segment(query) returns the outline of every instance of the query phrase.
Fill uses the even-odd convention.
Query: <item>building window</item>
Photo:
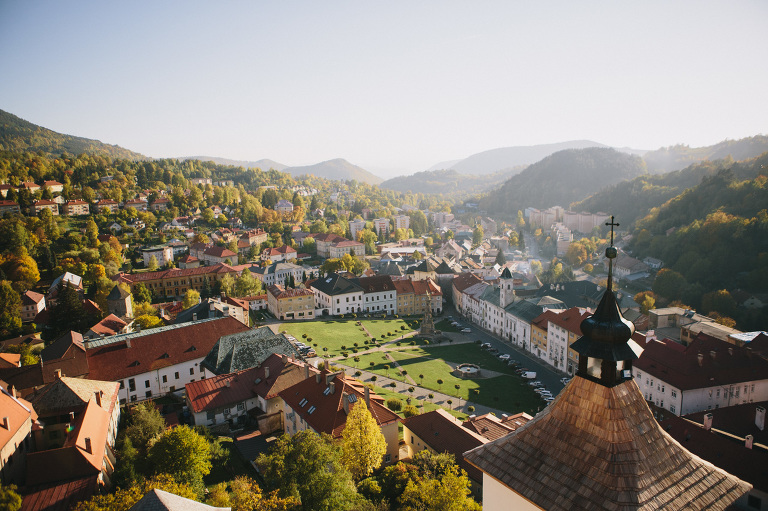
[[[245,404],[243,403],[238,403],[237,406],[237,410],[239,411],[243,411],[245,408]]]
[[[191,368],[189,369],[190,375],[194,375],[194,368]]]
[[[167,383],[167,375],[163,375],[162,377],[162,381],[163,383]]]
[[[152,396],[152,392],[150,391],[146,391],[145,396],[147,398],[151,398]]]
[[[215,418],[215,412],[213,411],[207,411],[206,416],[208,420],[214,420]]]
[[[145,380],[145,388],[150,388],[150,380]]]
[[[200,365],[199,371],[200,373],[204,373],[204,368],[201,366]]]
[[[179,372],[175,372],[175,379],[179,379]]]
[[[130,379],[128,380],[129,390],[131,392],[135,392],[136,388],[134,379]]]
[[[387,453],[387,454],[384,455],[384,463],[390,463],[391,461],[391,455]]]
[[[131,395],[130,397],[130,401],[133,402],[135,402],[137,400],[137,396],[135,395]]]

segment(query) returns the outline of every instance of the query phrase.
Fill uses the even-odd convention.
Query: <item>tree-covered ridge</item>
[[[481,175],[471,175],[459,173],[455,170],[439,170],[418,172],[412,175],[393,178],[381,183],[382,188],[405,192],[409,191],[423,193],[441,194],[457,198],[461,198],[470,195],[486,192],[499,185],[499,183],[520,171],[520,168],[513,168],[489,174]]]
[[[100,154],[115,158],[136,159],[147,159],[142,155],[115,145],[106,144],[95,140],[58,133],[43,127],[36,125],[0,109],[0,150],[9,151],[18,151],[41,152],[45,154],[57,156],[63,154],[78,155],[83,153],[94,154]]]
[[[560,151],[530,166],[525,170],[509,179],[499,188],[480,200],[480,207],[490,215],[513,220],[518,211],[528,207],[545,208],[557,205],[566,206],[572,202],[581,200],[604,187],[645,173],[645,164],[640,157],[626,154],[609,148],[590,148]]]
[[[735,140],[726,140],[714,145],[696,148],[681,144],[647,152],[643,156],[649,171],[653,172],[679,170],[697,162],[708,160],[719,160],[731,157],[735,160],[739,161],[753,158],[768,151],[768,136],[761,135]]]
[[[694,164],[682,170],[656,175],[643,175],[629,181],[624,181],[604,188],[582,201],[571,204],[571,209],[575,211],[604,212],[620,212],[626,226],[631,226],[649,214],[652,208],[657,208],[680,194],[685,190],[701,183],[703,178],[714,175],[723,168],[729,168],[737,179],[748,179],[757,177],[760,173],[762,165],[768,165],[768,152],[759,157],[747,161],[735,162],[731,158],[715,161],[706,161]]]
[[[715,175],[705,177],[701,183],[667,202],[659,208],[654,208],[649,215],[639,222],[629,246],[636,257],[652,256],[663,261],[666,268],[680,275],[679,281],[674,287],[674,295],[666,298],[683,302],[698,309],[707,294],[722,289],[741,289],[754,292],[764,292],[768,286],[768,178],[765,172],[753,179],[738,180],[731,169],[722,169]],[[758,322],[738,318],[741,328],[749,328]]]

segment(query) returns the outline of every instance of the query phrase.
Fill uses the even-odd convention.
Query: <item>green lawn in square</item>
[[[364,341],[369,339],[361,329],[361,327],[356,325],[356,320],[319,320],[308,322],[284,323],[279,325],[279,332],[286,331],[300,341],[312,346],[317,343],[316,351],[319,356],[338,356],[343,351],[341,347],[345,346],[347,351],[351,354],[351,349],[357,341],[359,350],[367,349]],[[312,338],[311,343],[302,335],[306,333],[308,338]],[[322,350],[327,347],[327,351]]]
[[[457,410],[445,408],[432,402],[428,399],[420,399],[412,398],[412,404],[416,406],[420,413],[426,413],[439,408],[443,408],[454,416],[462,420],[466,420],[467,414]],[[386,400],[393,398],[400,399],[403,403],[403,409],[406,405],[406,400],[409,394],[407,391],[401,392],[394,391],[393,389],[374,386],[374,392],[384,398],[386,405]],[[404,418],[402,409],[400,412],[395,412],[402,418]]]
[[[403,319],[380,319],[376,320],[368,319],[363,319],[361,322],[374,338],[381,339],[381,335],[385,335],[389,332],[393,332],[393,336],[387,336],[387,340],[394,339],[413,330]],[[403,325],[407,328],[404,330],[400,329]]]
[[[442,358],[431,358],[427,356],[420,356],[412,351],[403,352],[393,351],[391,355],[410,376],[422,387],[439,391],[464,400],[469,400],[477,403],[515,413],[522,411],[534,414],[543,405],[543,401],[523,379],[516,375],[505,374],[491,378],[479,378],[472,380],[457,377],[451,374],[451,367]],[[442,385],[437,383],[438,378],[443,381]],[[418,375],[424,375],[423,381]],[[459,385],[459,389],[455,389],[455,385]],[[479,393],[473,391],[478,389]]]

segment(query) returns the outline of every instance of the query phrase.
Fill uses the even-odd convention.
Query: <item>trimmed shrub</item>
[[[387,399],[386,404],[389,409],[395,411],[400,411],[402,408],[402,400],[395,398],[389,398],[391,399]]]
[[[417,415],[418,415],[418,409],[413,405],[406,405],[404,411],[403,409],[403,414],[405,418],[411,417]]]

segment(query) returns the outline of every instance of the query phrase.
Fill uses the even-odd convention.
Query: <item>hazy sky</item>
[[[382,176],[422,171],[436,163],[499,147],[588,139],[611,145],[650,149],[681,143],[697,146],[768,132],[768,1],[515,1],[291,2],[163,1],[90,2],[0,0],[0,109],[59,132],[97,139],[155,157],[205,155],[247,160],[270,158],[288,165],[302,165],[342,157]]]

